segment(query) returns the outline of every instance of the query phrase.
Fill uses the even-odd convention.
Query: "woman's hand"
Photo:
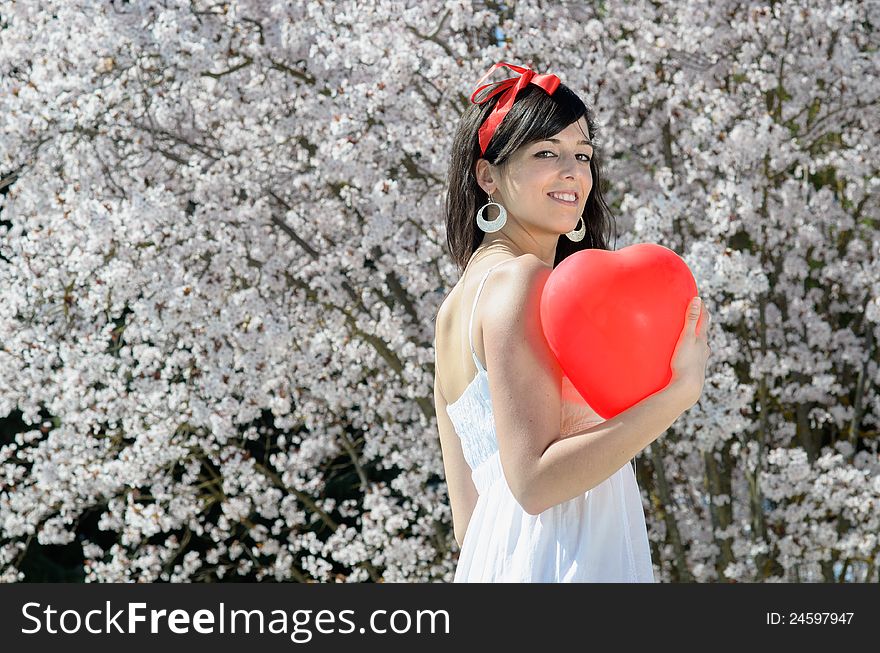
[[[686,410],[696,404],[701,395],[705,379],[705,371],[710,350],[708,345],[707,334],[710,318],[708,311],[698,298],[694,298],[688,307],[684,326],[671,360],[672,378],[668,386],[675,388],[682,396]]]

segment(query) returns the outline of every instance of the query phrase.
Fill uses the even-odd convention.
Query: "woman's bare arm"
[[[486,281],[493,284],[490,301],[484,306],[483,337],[491,396],[502,468],[513,495],[527,513],[538,514],[550,507],[584,493],[609,477],[666,430],[688,406],[686,399],[674,386],[668,386],[611,419],[561,439],[561,387],[562,371],[544,336],[540,323],[540,297],[551,269],[533,255],[523,255],[514,264],[501,266]]]
[[[532,474],[525,484],[529,491],[523,496],[523,505],[532,514],[537,514],[553,506],[578,496],[603,482],[666,431],[686,408],[681,396],[675,386],[667,386],[610,419],[577,433],[552,442],[532,468]]]

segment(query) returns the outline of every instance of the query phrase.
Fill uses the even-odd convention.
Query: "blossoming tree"
[[[765,6],[735,2],[509,3],[470,0],[270,3],[255,0],[126,2],[0,0],[0,418],[0,578],[24,581],[33,551],[76,550],[85,581],[202,581],[236,577],[312,582],[452,580],[456,554],[432,402],[434,315],[456,276],[446,248],[442,210],[448,145],[475,81],[497,60],[515,61],[553,72],[595,106],[603,129],[597,142],[624,244],[658,241],[683,255],[713,313],[712,356],[703,399],[636,460],[658,576],[667,581],[870,580],[877,577],[880,276],[878,225],[878,9],[873,3],[784,1]]]

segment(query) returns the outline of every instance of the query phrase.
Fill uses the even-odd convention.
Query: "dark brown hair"
[[[445,205],[448,249],[461,274],[473,253],[482,241],[484,233],[476,224],[476,212],[490,199],[476,181],[475,164],[482,157],[495,166],[503,166],[517,149],[526,145],[555,136],[569,125],[586,115],[590,140],[594,148],[590,163],[593,184],[582,215],[587,232],[581,242],[572,242],[563,233],[557,244],[554,267],[574,252],[586,249],[609,249],[607,243],[612,234],[616,242],[617,230],[615,221],[601,194],[600,150],[595,143],[597,128],[593,111],[566,85],[560,84],[552,96],[536,85],[530,84],[519,92],[509,112],[500,123],[487,147],[485,154],[481,156],[477,132],[503,93],[499,93],[483,104],[470,104],[463,114],[453,141],[447,177],[447,193]]]

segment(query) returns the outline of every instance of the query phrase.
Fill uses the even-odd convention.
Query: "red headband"
[[[520,77],[512,77],[499,82],[497,87],[479,101],[474,101],[474,96],[484,89],[492,85],[492,83],[481,86],[475,90],[471,97],[471,102],[475,104],[482,104],[498,93],[507,90],[499,99],[492,111],[479,130],[479,142],[482,154],[485,154],[486,149],[495,131],[512,106],[519,91],[531,83],[543,88],[549,95],[553,95],[560,83],[560,79],[554,74],[536,74],[532,69],[500,61],[492,66],[477,83],[478,86],[496,69],[503,66],[520,73]]]

